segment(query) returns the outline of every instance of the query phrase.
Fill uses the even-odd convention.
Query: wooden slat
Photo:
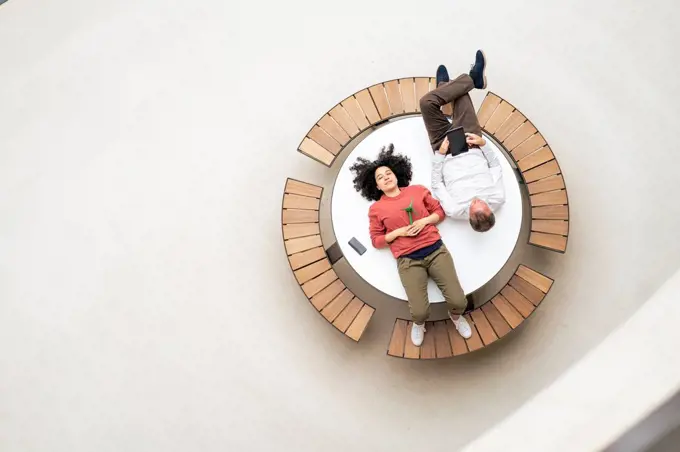
[[[509,118],[514,109],[508,102],[502,101],[485,125],[484,127],[487,132],[494,134],[499,127]]]
[[[516,275],[512,276],[508,284],[518,292],[521,294],[535,306],[538,306],[544,297],[545,295],[541,290],[534,286],[532,284]]]
[[[359,130],[357,126],[351,118],[348,112],[341,105],[337,105],[329,111],[329,115],[341,126],[350,137],[353,137],[359,133]]]
[[[530,199],[532,207],[538,207],[548,205],[564,205],[568,203],[567,197],[566,190],[555,190],[557,191],[546,192],[530,196]]]
[[[316,198],[309,197],[292,194],[285,194],[283,201],[283,208],[286,209],[316,210],[319,210],[320,200]]]
[[[332,269],[326,272],[318,277],[306,283],[301,286],[303,291],[308,298],[311,298],[333,282],[339,278]]]
[[[522,323],[524,319],[506,299],[501,295],[496,295],[492,300],[492,304],[496,307],[502,316],[506,321],[513,329],[518,327]]]
[[[371,125],[372,125],[380,121],[381,119],[372,97],[367,88],[357,93],[355,96],[360,106],[367,118]]]
[[[340,144],[320,127],[318,125],[314,125],[312,129],[309,131],[308,136],[311,139],[331,153],[336,155],[340,152],[342,148]]]
[[[298,238],[287,240],[284,242],[286,250],[288,255],[290,255],[311,249],[322,245],[320,235],[311,236]]]
[[[333,324],[336,328],[345,333],[350,325],[356,317],[364,304],[361,300],[355,297],[342,312],[333,322]]]
[[[452,350],[448,335],[447,329],[445,321],[439,321],[435,323],[434,321],[432,334],[434,335],[435,343],[435,350],[437,358],[447,358],[452,356]]]
[[[523,142],[519,145],[513,149],[511,153],[515,160],[519,160],[533,153],[543,147],[547,144],[544,138],[540,133],[536,133]]]
[[[468,353],[468,349],[465,340],[457,331],[454,324],[449,319],[446,322],[447,331],[451,345],[453,355],[457,356]]]
[[[404,353],[403,357],[411,359],[420,359],[420,347],[416,347],[411,340],[411,331],[413,322],[409,321],[407,325],[406,334],[406,338],[404,344]]]
[[[532,219],[559,219],[568,220],[568,206],[564,205],[558,206],[532,207]]]
[[[429,80],[429,91],[432,91],[437,88],[436,83],[436,77],[431,77]]]
[[[500,98],[494,94],[489,92],[486,96],[478,112],[477,113],[477,117],[480,125],[484,128],[486,123],[491,117],[501,102]]]
[[[319,186],[295,180],[291,179],[288,179],[284,191],[291,194],[312,197],[317,198],[321,198],[323,188]]]
[[[392,336],[390,339],[390,344],[387,348],[387,354],[391,356],[395,356],[400,358],[404,356],[404,342],[408,340],[406,337],[406,327],[409,323],[405,320],[401,319],[397,319],[394,323],[394,328],[392,328]]]
[[[538,131],[535,128],[530,121],[526,121],[504,140],[503,143],[509,151],[518,146]]]
[[[393,115],[404,113],[403,102],[402,104],[401,94],[399,88],[398,80],[394,80],[389,82],[384,83],[391,111]]]
[[[398,357],[404,357],[404,350],[405,340],[411,340],[407,338],[407,329],[408,321],[401,319],[396,319],[389,345],[388,350],[388,355]]]
[[[364,304],[352,323],[346,331],[345,334],[352,339],[356,341],[359,341],[365,330],[371,318],[374,313],[375,309],[368,305]]]
[[[337,279],[330,284],[311,297],[310,300],[313,306],[319,311],[320,311],[342,292],[345,288],[344,284],[338,279]]]
[[[474,323],[471,319],[469,315],[463,316],[467,319],[472,331],[472,336],[468,339],[466,341],[469,351],[472,352],[481,348],[484,346],[479,333]]]
[[[568,235],[568,222],[561,220],[533,220],[531,223],[531,230],[537,232],[541,232],[551,234]]]
[[[354,96],[350,96],[350,97],[341,102],[342,107],[345,109],[353,121],[359,129],[363,130],[369,127],[369,123],[365,115]]]
[[[294,224],[315,222],[319,222],[319,214],[318,210],[307,210],[287,209],[282,210],[282,224]]]
[[[406,78],[404,79],[400,79],[399,82],[404,111],[407,113],[417,112],[416,104],[415,89],[414,82],[413,78]]]
[[[299,284],[303,284],[308,281],[318,276],[331,268],[330,262],[327,258],[319,261],[302,268],[298,270],[294,271],[295,276]]]
[[[293,270],[296,270],[310,264],[320,260],[326,257],[326,254],[323,247],[313,248],[314,249],[309,250],[289,256],[290,263]]]
[[[541,233],[537,232],[533,232],[530,234],[529,243],[534,245],[541,246],[550,249],[564,252],[566,250],[567,240],[565,236]]]
[[[544,293],[548,293],[548,292],[552,286],[553,282],[552,278],[548,278],[548,277],[530,268],[525,265],[520,265],[517,269],[516,275],[537,287]]]
[[[554,175],[538,181],[526,185],[530,195],[561,189],[564,189],[565,187],[564,181],[562,175]]]
[[[353,293],[349,289],[345,289],[321,310],[321,314],[330,322],[332,323],[351,301],[354,297]]]
[[[535,152],[523,158],[517,162],[518,169],[523,172],[530,170],[530,169],[552,160],[554,156],[551,150],[548,146],[544,146]]]
[[[319,228],[319,223],[300,223],[298,224],[289,224],[283,225],[283,235],[284,239],[288,239],[301,237],[318,234],[320,233]]]
[[[391,116],[391,112],[389,103],[383,84],[378,84],[369,88],[369,91],[375,104],[380,116],[383,120],[388,118]]]
[[[498,141],[502,142],[522,124],[527,120],[522,113],[517,110],[515,110],[501,126],[497,130],[494,135]]]
[[[436,358],[435,340],[433,322],[426,322],[426,331],[425,335],[424,340],[421,346],[420,359],[432,359]]]
[[[484,344],[484,345],[488,345],[498,339],[491,325],[482,311],[478,309],[476,309],[470,313],[470,314],[474,321]]]
[[[522,173],[522,176],[527,184],[553,175],[558,174],[561,172],[558,164],[556,160],[553,160],[530,170]]]
[[[344,130],[332,117],[326,114],[319,120],[318,125],[320,127],[327,133],[332,137],[342,146],[346,145],[350,138],[348,134]]]
[[[306,137],[303,140],[299,148],[299,151],[306,155],[319,161],[327,166],[331,165],[334,159],[334,154],[329,151],[316,142]]]
[[[419,77],[415,79],[415,95],[416,111],[420,111],[420,101],[423,96],[429,92],[429,78]]]
[[[491,303],[485,303],[481,308],[495,332],[499,339],[507,334],[507,333],[511,331],[511,328],[502,316],[496,307]]]
[[[532,313],[536,306],[533,304],[518,292],[512,287],[506,284],[501,291],[502,296],[525,318],[526,318]]]

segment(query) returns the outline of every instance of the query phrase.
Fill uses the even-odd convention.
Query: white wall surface
[[[675,48],[680,36],[674,23],[680,9],[676,1],[436,1],[250,2],[151,0],[12,0],[0,6],[0,451],[15,451],[356,450],[459,449],[495,425],[548,385],[629,317],[677,269],[680,258],[680,205],[675,199],[680,154],[672,141],[680,111],[680,80]],[[521,259],[557,280],[547,299],[523,330],[485,351],[442,362],[413,363],[384,356],[394,315],[406,315],[406,306],[380,297],[357,281],[351,288],[378,308],[378,313],[358,346],[337,333],[307,304],[284,257],[280,228],[280,197],[286,176],[329,185],[333,172],[295,152],[300,140],[322,113],[351,93],[384,79],[432,74],[439,62],[464,71],[478,46],[488,52],[490,87],[521,109],[546,136],[565,174],[571,208],[570,246],[564,256],[532,248]]]

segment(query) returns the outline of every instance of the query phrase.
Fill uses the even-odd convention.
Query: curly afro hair
[[[366,199],[370,201],[377,201],[382,197],[382,192],[378,189],[375,177],[375,171],[380,167],[389,167],[397,178],[397,183],[398,187],[405,187],[410,184],[412,177],[412,167],[410,159],[404,155],[394,154],[394,146],[391,142],[387,147],[383,146],[376,160],[370,161],[361,157],[349,169],[356,175],[353,180],[354,188],[358,192]]]

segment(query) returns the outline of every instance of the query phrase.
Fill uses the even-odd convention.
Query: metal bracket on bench
[[[334,264],[344,256],[337,242],[336,242],[328,248],[326,249],[326,253],[332,265],[333,264]]]

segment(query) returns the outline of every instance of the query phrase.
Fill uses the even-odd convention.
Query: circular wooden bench
[[[562,253],[566,251],[569,228],[568,196],[560,166],[547,141],[528,118],[511,104],[492,92],[488,92],[477,113],[481,127],[512,159],[525,185],[532,209],[529,244]],[[360,338],[374,312],[373,308],[355,297],[339,280],[331,266],[339,256],[329,259],[333,247],[324,250],[319,232],[318,211],[323,188],[288,178],[283,202],[282,223],[285,247],[293,271],[305,294],[316,309],[339,330],[355,340]],[[421,359],[453,356],[474,351],[495,341],[520,325],[542,301],[554,280],[525,266],[520,266],[514,276],[498,295],[468,315],[474,330],[474,336],[466,341],[456,334],[450,320],[427,323],[432,334],[427,334],[422,349],[409,346],[408,334],[410,322],[405,319],[396,319],[388,352],[392,356]],[[298,147],[299,152],[329,167],[352,140],[367,130],[396,117],[420,114],[420,99],[435,87],[435,79],[431,77],[409,77],[379,83],[355,93],[333,107],[312,126]],[[449,116],[452,112],[450,104],[441,108]]]
[[[358,298],[339,280],[323,247],[319,227],[319,210],[323,187],[288,178],[286,182],[282,204],[282,232],[288,260],[295,277],[303,292],[317,311],[338,330],[355,341],[359,341],[373,314],[375,309]]]
[[[553,283],[552,279],[521,264],[506,286],[488,302],[465,315],[472,329],[472,336],[468,339],[461,338],[450,319],[425,323],[427,331],[422,347],[415,347],[410,340],[411,321],[406,319],[396,319],[387,352],[390,356],[412,359],[424,359],[447,358],[475,351],[493,343],[521,325],[536,309],[550,289]]]

